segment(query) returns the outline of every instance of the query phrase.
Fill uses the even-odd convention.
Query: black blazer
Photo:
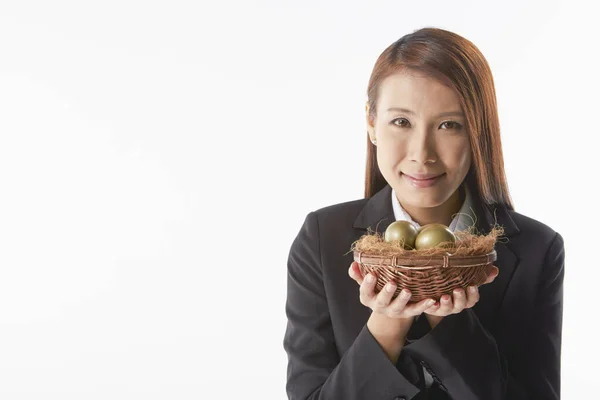
[[[542,223],[501,206],[492,207],[483,204],[477,195],[473,198],[478,230],[488,233],[495,221],[504,227],[506,238],[496,245],[499,274],[492,283],[480,287],[480,300],[473,308],[445,317],[432,331],[423,314],[413,325],[407,337],[413,340],[403,347],[398,363],[394,366],[366,327],[371,310],[359,302],[359,285],[347,275],[353,257],[349,247],[366,232],[368,227],[381,233],[395,220],[391,201],[391,186],[387,186],[372,197],[329,206],[309,213],[290,249],[288,263],[286,314],[288,319],[283,344],[288,356],[287,381],[286,388],[289,399],[349,400],[440,399],[471,400],[552,400],[560,398],[560,370],[564,264],[564,245],[562,236]],[[430,391],[423,388],[422,365],[433,375],[435,382]]]

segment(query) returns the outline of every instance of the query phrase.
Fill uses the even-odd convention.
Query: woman
[[[288,356],[287,391],[289,399],[352,400],[436,399],[479,400],[559,399],[564,259],[563,237],[544,224],[514,211],[505,178],[493,76],[482,54],[469,40],[443,29],[424,28],[407,35],[388,47],[378,58],[369,83],[366,113],[368,140],[365,198],[329,206],[309,213],[291,247],[288,260],[287,325],[283,344]],[[484,285],[466,289],[458,288],[433,305],[427,300],[409,304],[410,294],[406,291],[391,301],[394,285],[377,292],[371,276],[362,277],[349,249],[370,228],[382,233],[393,220],[406,219],[416,224],[441,223],[460,230],[470,223],[472,216],[480,233],[488,233],[495,223],[503,226],[505,239],[496,244],[498,258]]]

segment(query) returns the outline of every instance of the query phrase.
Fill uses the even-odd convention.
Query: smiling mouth
[[[408,181],[411,185],[415,187],[422,188],[430,187],[436,184],[445,174],[437,175],[431,175],[427,178],[421,179],[402,173],[402,177]],[[425,175],[420,175],[421,178]]]
[[[407,175],[406,176],[416,180],[426,180],[436,178],[444,174],[427,174],[419,173],[409,174],[401,173],[405,175]]]

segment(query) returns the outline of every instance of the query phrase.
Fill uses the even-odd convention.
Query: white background
[[[518,211],[547,224],[565,237],[567,257],[563,339],[563,399],[591,394],[598,376],[597,289],[600,266],[596,256],[598,157],[598,25],[588,1],[529,2],[269,1],[201,2],[187,1],[2,1],[0,14],[0,399],[284,399],[287,359],[282,344],[285,327],[286,263],[289,248],[307,213],[322,206],[362,198],[366,144],[364,109],[368,79],[377,56],[396,39],[426,25],[449,29],[473,41],[488,60],[495,78],[508,182]]]

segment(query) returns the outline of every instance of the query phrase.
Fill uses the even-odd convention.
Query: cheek
[[[456,171],[468,170],[470,166],[471,162],[471,151],[470,146],[468,142],[460,142],[462,143],[457,143],[452,146],[445,146],[446,149],[451,150],[446,152],[444,159],[447,166],[452,169]]]
[[[458,166],[461,168],[469,168],[471,161],[471,153],[470,149],[467,149],[460,154],[458,158]]]
[[[378,137],[378,150],[382,155],[384,157],[389,160],[394,160],[401,159],[406,156],[407,149],[408,149],[410,144],[407,136],[403,137],[396,132],[390,131],[387,129],[382,129]]]
[[[377,149],[378,159],[387,163],[393,163],[398,161],[402,159],[405,155],[406,144],[388,135],[382,134],[381,136],[380,134],[381,142],[378,138],[377,145]]]
[[[402,162],[404,158],[403,152],[395,147],[389,146],[382,146],[378,151],[378,161],[380,170],[384,171],[395,171]]]
[[[472,160],[472,154],[470,146],[466,145],[466,150],[462,152],[463,156],[462,161],[464,165],[465,165],[467,169],[470,167]]]

